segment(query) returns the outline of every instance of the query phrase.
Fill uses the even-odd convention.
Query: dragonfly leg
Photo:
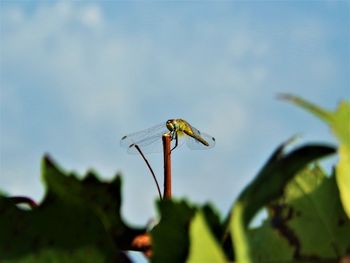
[[[175,146],[171,149],[171,153],[178,145],[178,136],[177,132],[173,132],[172,136],[173,138],[171,140],[175,139]]]

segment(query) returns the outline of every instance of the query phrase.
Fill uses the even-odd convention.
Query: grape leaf
[[[302,169],[309,163],[317,159],[335,153],[335,148],[321,145],[307,145],[296,149],[286,154],[282,153],[289,140],[277,148],[268,161],[251,184],[246,187],[240,195],[234,205],[230,217],[230,232],[233,239],[233,244],[237,261],[242,262],[252,262],[252,255],[247,236],[247,228],[252,218],[260,209],[273,200],[281,196],[287,183]]]
[[[201,209],[196,214],[193,219],[190,226],[190,249],[188,258],[186,262],[192,263],[203,262],[218,262],[216,263],[224,262],[228,262],[223,251],[216,239],[212,233],[206,221],[204,213]]]
[[[348,217],[350,218],[350,147],[350,104],[346,101],[342,101],[335,112],[331,112],[321,108],[299,97],[291,95],[285,94],[281,96],[281,97],[305,109],[321,119],[327,123],[330,127],[332,131],[339,141],[339,161],[337,165],[336,172],[336,178],[340,193],[342,203],[346,212]]]
[[[260,228],[249,230],[249,234],[250,247],[255,248],[251,251],[255,262],[336,262],[350,250],[350,223],[342,207],[339,197],[334,175],[327,177],[323,171],[317,166],[306,169],[301,172],[291,181],[287,185],[283,196],[268,206],[270,213],[268,218]]]
[[[67,175],[62,171],[46,156],[42,163],[42,171],[44,182],[47,188],[45,197],[42,203],[31,210],[23,210],[14,203],[14,199],[0,196],[0,262],[7,262],[120,262],[131,262],[122,251],[123,245],[119,240],[127,240],[127,237],[131,238],[142,230],[129,228],[123,221],[120,214],[121,198],[121,180],[118,176],[108,184],[98,180],[95,174],[90,173],[82,181],[72,174]]]
[[[159,224],[155,226],[151,233],[152,237],[153,253],[151,260],[153,262],[165,262],[169,263],[184,262],[188,255],[189,249],[189,231],[190,223],[195,213],[196,208],[192,207],[185,201],[179,201],[166,199],[158,202],[158,207],[161,217]]]

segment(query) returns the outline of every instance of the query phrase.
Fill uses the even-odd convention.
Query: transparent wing
[[[189,136],[180,136],[182,135],[178,136],[178,138],[177,147],[176,145],[176,141],[174,138],[171,142],[171,149],[174,149],[175,145],[176,147],[176,148],[181,147],[184,143],[186,140],[186,138],[184,138]]]
[[[208,134],[200,132],[200,131],[192,126],[191,125],[192,130],[195,135],[203,140],[208,143],[208,146],[203,144],[200,140],[197,139],[190,136],[186,136],[186,142],[188,147],[193,150],[202,150],[209,149],[214,147],[216,143],[215,138]]]
[[[143,154],[155,153],[159,153],[163,151],[163,147],[162,136],[165,133],[160,133],[162,134],[156,135],[152,138],[149,138],[146,140],[147,144],[143,143],[137,144],[141,150]],[[186,139],[183,137],[179,137],[178,140],[177,147],[176,145],[176,141],[174,138],[171,142],[171,149],[177,148],[182,146],[184,143]],[[130,154],[139,154],[138,149],[137,151],[136,147],[132,146],[133,147],[128,147],[127,152]]]
[[[165,123],[163,123],[152,127],[138,132],[132,133],[122,137],[120,144],[123,148],[126,148],[128,153],[138,153],[137,149],[134,146],[135,144],[139,146],[143,153],[162,152],[162,135],[170,131],[167,128]]]

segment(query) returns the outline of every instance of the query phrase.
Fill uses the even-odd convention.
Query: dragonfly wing
[[[195,138],[190,136],[186,136],[186,142],[188,147],[193,150],[202,150],[209,149],[214,147],[216,143],[215,138],[208,134],[200,132],[199,130],[193,127],[192,128],[193,132],[194,132],[196,137],[199,137],[209,144],[207,145],[205,145],[200,141]]]
[[[160,136],[149,138],[143,143],[137,144],[131,144],[130,147],[127,148],[127,152],[131,154],[139,154],[139,152],[135,146],[136,145],[141,149],[142,153],[157,153],[162,151],[162,145],[161,134]]]
[[[144,153],[153,152],[157,152],[162,150],[162,148],[157,146],[159,143],[161,146],[161,138],[164,133],[168,132],[167,126],[163,123],[161,124],[160,124],[144,130],[130,134],[125,136],[121,138],[120,145],[125,148],[126,148],[129,153],[138,153],[137,149],[133,145],[138,145]]]
[[[163,147],[162,136],[165,133],[161,133],[161,134],[155,136],[151,138],[147,138],[147,140],[139,142],[137,145],[139,146],[143,154],[144,153],[158,153],[163,151]],[[176,146],[176,141],[174,138],[171,142],[171,149],[177,148],[183,145],[185,140],[183,137],[179,137],[177,145]],[[127,152],[131,154],[139,154],[138,150],[133,146],[128,148]]]

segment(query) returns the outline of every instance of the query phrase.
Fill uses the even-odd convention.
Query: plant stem
[[[159,196],[162,201],[162,197],[159,185],[155,174],[148,161],[145,157],[138,145],[135,144],[134,146],[138,151],[142,157],[143,159],[146,163],[151,173],[156,184]]]
[[[171,136],[168,134],[164,134],[162,137],[163,144],[164,164],[164,191],[163,195],[164,199],[170,199],[172,195],[171,186]]]

